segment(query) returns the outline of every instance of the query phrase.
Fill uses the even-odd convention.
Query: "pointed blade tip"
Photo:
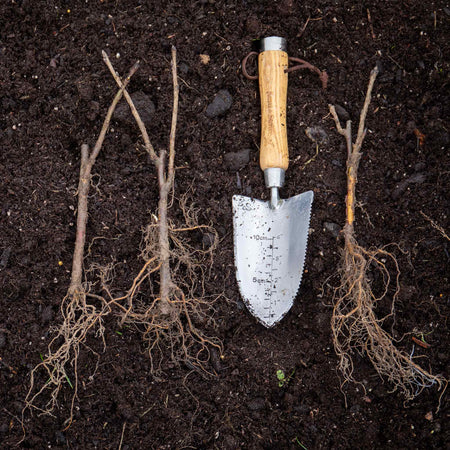
[[[255,316],[258,320],[266,329],[270,329],[272,328],[280,322],[281,318],[276,320],[277,321],[269,322],[265,322],[265,321],[260,319],[260,318]]]

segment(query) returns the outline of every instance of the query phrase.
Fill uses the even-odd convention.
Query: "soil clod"
[[[155,106],[150,97],[141,91],[138,91],[131,94],[131,98],[145,126],[148,127],[152,124],[152,117],[155,112]],[[135,120],[132,115],[129,107],[125,101],[122,101],[117,107],[113,118],[118,121],[123,123],[129,126],[135,126]]]
[[[210,118],[214,118],[220,116],[224,114],[231,108],[233,102],[233,98],[228,90],[224,89],[219,91],[215,96],[212,102],[207,106],[205,115]]]
[[[237,152],[229,152],[224,155],[224,162],[227,168],[231,171],[236,172],[240,170],[249,162],[250,158],[250,149],[245,149]]]

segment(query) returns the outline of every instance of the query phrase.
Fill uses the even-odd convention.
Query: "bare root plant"
[[[338,132],[345,137],[348,152],[347,168],[346,222],[343,232],[345,242],[339,270],[341,282],[334,295],[334,305],[331,323],[334,347],[339,360],[338,366],[344,377],[344,382],[357,382],[353,374],[354,368],[353,355],[356,353],[367,356],[380,376],[387,379],[393,386],[393,390],[400,390],[409,401],[420,393],[424,388],[437,385],[440,390],[447,383],[443,377],[434,375],[424,369],[414,361],[414,348],[410,355],[395,347],[393,336],[383,328],[383,322],[394,315],[394,304],[399,291],[399,267],[395,256],[385,248],[366,249],[359,245],[356,239],[354,230],[355,196],[358,169],[361,156],[361,147],[366,134],[365,121],[373,87],[378,71],[376,66],[372,71],[360,119],[356,142],[352,143],[351,121],[347,121],[345,130],[341,125],[334,106],[329,105],[330,112],[335,122]],[[390,313],[384,317],[378,318],[375,311],[378,302],[387,297],[392,283],[394,284],[395,291],[392,297]],[[384,287],[381,295],[377,296],[372,289],[369,273],[374,268],[381,272]],[[395,272],[394,277],[388,267],[389,261]],[[395,282],[390,278],[395,277]]]
[[[217,246],[218,237],[211,225],[199,225],[196,208],[187,205],[187,195],[182,196],[179,205],[183,213],[185,223],[178,227],[168,218],[169,196],[174,186],[175,143],[179,88],[177,74],[176,49],[172,46],[172,74],[174,95],[168,153],[163,149],[157,155],[150,140],[145,126],[128,92],[124,89],[124,95],[143,138],[145,148],[157,172],[159,187],[158,214],[146,228],[144,234],[144,244],[141,255],[144,263],[125,296],[115,298],[105,283],[104,288],[112,302],[121,307],[121,322],[136,325],[142,330],[147,343],[153,373],[157,375],[160,365],[154,362],[155,351],[166,347],[170,348],[171,358],[174,362],[184,361],[189,367],[207,372],[211,347],[222,353],[222,346],[219,340],[205,336],[198,326],[211,318],[212,301],[205,298],[203,286],[206,268],[211,266],[211,262],[207,263]],[[199,231],[214,237],[207,249],[197,248],[190,244],[186,234]],[[121,90],[124,84],[116,74],[110,62],[107,64]],[[154,286],[155,278],[159,278],[159,289],[157,293],[149,292],[148,286]]]
[[[95,330],[98,338],[103,339],[104,330],[103,319],[111,310],[111,305],[102,298],[90,293],[90,284],[83,281],[83,265],[86,234],[86,227],[88,219],[88,197],[92,179],[92,169],[101,150],[112,117],[116,107],[123,95],[126,87],[139,65],[138,61],[131,69],[114,98],[109,108],[100,133],[91,153],[87,144],[81,146],[81,162],[78,187],[77,224],[75,246],[72,263],[71,279],[67,294],[62,301],[60,308],[62,319],[62,324],[54,328],[55,335],[49,344],[47,354],[41,357],[42,361],[31,371],[29,390],[25,400],[25,405],[22,415],[29,408],[36,409],[45,414],[52,414],[57,404],[59,394],[64,384],[69,384],[73,391],[70,411],[69,426],[72,420],[74,404],[78,391],[78,359],[81,347],[85,342],[88,332]],[[36,376],[43,369],[47,380],[41,387],[37,387]],[[50,400],[42,406],[38,406],[38,400],[44,392],[50,392]]]
[[[126,89],[131,78],[138,68],[138,62],[132,67],[127,77],[122,80],[116,73],[107,55],[103,51],[103,59],[120,87],[109,108],[99,136],[91,153],[84,143],[81,148],[81,163],[78,188],[77,226],[70,285],[61,305],[62,324],[53,329],[55,334],[42,361],[31,371],[30,385],[22,415],[29,409],[52,415],[58,403],[59,395],[64,385],[69,385],[72,389],[70,413],[66,422],[68,427],[72,423],[74,407],[79,385],[78,372],[78,363],[81,347],[87,347],[86,340],[89,333],[93,333],[106,345],[104,338],[104,318],[112,313],[119,317],[120,322],[133,324],[141,331],[148,344],[152,372],[157,374],[152,356],[155,349],[169,346],[173,361],[184,361],[193,368],[206,371],[211,347],[223,352],[220,340],[206,337],[199,327],[211,319],[212,301],[207,301],[202,290],[206,267],[211,267],[211,259],[218,242],[217,232],[209,225],[199,225],[196,209],[187,206],[187,197],[183,196],[179,203],[185,219],[185,225],[177,227],[168,219],[169,196],[173,189],[175,173],[175,138],[178,109],[178,85],[175,46],[172,50],[172,68],[174,96],[168,156],[164,149],[157,155],[150,142],[147,131]],[[92,180],[92,169],[100,152],[115,109],[122,96],[126,98],[142,134],[145,147],[158,173],[159,189],[158,215],[145,231],[142,253],[144,264],[125,296],[119,297],[112,296],[113,266],[101,267],[94,263],[90,270],[96,270],[105,293],[102,297],[91,292],[92,284],[83,280],[84,270],[83,266],[88,215],[88,195]],[[202,230],[215,237],[207,249],[196,249],[183,235]],[[159,292],[155,296],[152,290],[155,283],[159,273]],[[41,385],[36,376],[42,372],[47,381]],[[40,399],[49,397],[48,402]]]

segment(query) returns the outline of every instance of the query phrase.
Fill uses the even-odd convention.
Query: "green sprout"
[[[276,374],[278,381],[278,385],[279,387],[283,387],[285,385],[286,381],[285,372],[284,374],[283,370],[279,369],[280,370],[277,370]]]
[[[414,336],[412,338],[417,344],[425,348],[429,348],[431,346],[430,345],[425,339],[425,337],[431,334],[432,334],[433,331],[431,331],[427,333],[422,332],[418,332],[416,331]]]
[[[65,377],[70,387],[73,389],[73,386],[68,376],[67,375],[66,373],[65,376]]]
[[[115,332],[117,335],[122,336],[123,334],[123,332],[118,330],[115,331]],[[124,325],[120,328],[125,329],[129,329],[130,327],[130,325]]]
[[[283,370],[279,369],[278,369],[276,373],[276,374],[278,381],[278,386],[281,388],[287,386],[288,382],[289,383],[293,376],[295,372],[295,368],[287,378]]]
[[[433,333],[433,331],[429,331],[431,332],[425,333],[421,332],[420,335],[420,337],[422,341],[423,342],[427,344],[427,342],[425,340],[425,336],[427,336]]]
[[[298,437],[295,438],[297,445],[299,445],[302,449],[307,450],[307,447],[302,443],[300,441],[298,438]]]

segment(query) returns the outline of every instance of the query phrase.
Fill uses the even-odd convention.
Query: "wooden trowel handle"
[[[258,67],[261,107],[261,135],[260,158],[260,166],[263,171],[269,168],[278,168],[286,170],[289,162],[287,141],[286,112],[288,75],[285,71],[288,67],[288,56],[286,52],[281,50],[265,50],[260,53],[258,59]]]

